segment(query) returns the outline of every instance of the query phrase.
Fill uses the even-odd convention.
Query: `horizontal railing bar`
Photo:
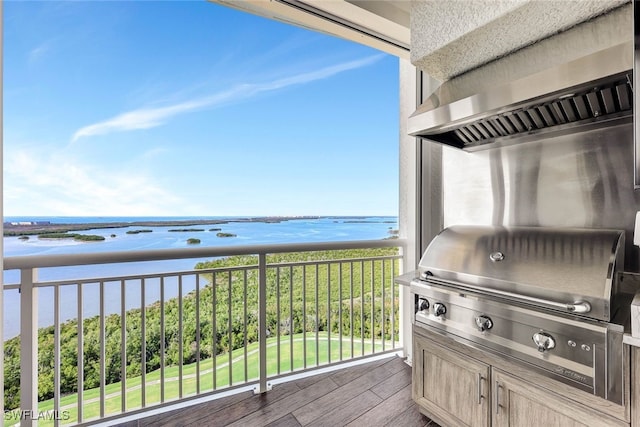
[[[167,278],[183,276],[193,276],[211,273],[215,271],[220,272],[248,270],[257,269],[257,266],[236,266],[232,267],[227,267],[211,269],[202,269],[152,273],[140,274],[135,274],[124,276],[97,277],[66,279],[51,281],[44,281],[34,284],[35,287],[48,287],[71,286],[79,284],[97,284],[101,281],[106,283],[110,282],[114,282],[147,279]],[[5,284],[3,290],[20,289],[20,284]]]
[[[107,283],[134,280],[154,279],[176,277],[182,276],[210,274],[214,272],[231,272],[257,270],[258,265],[250,265],[248,266],[239,266],[204,269],[187,270],[172,272],[165,272],[141,274],[136,274],[123,276],[98,277],[75,279],[66,279],[54,281],[46,281],[34,283],[33,287],[49,287],[72,286],[80,284],[98,284],[101,282]],[[401,255],[383,256],[323,260],[282,263],[271,263],[266,265],[266,268],[286,268],[291,267],[316,265],[320,263],[325,264],[334,264],[354,262],[370,261],[391,260],[402,259]],[[20,284],[3,285],[5,290],[16,289],[20,289]]]
[[[4,270],[87,265],[152,261],[179,259],[222,257],[236,255],[267,254],[293,252],[304,252],[328,250],[373,248],[392,247],[403,247],[407,242],[403,239],[382,239],[378,240],[346,241],[342,242],[318,242],[296,243],[212,247],[169,249],[163,249],[143,251],[125,251],[94,253],[26,256],[5,257],[3,266]]]
[[[130,281],[146,279],[154,279],[187,276],[196,276],[204,274],[209,274],[215,272],[232,272],[246,270],[257,270],[257,266],[235,266],[233,267],[223,267],[223,268],[187,270],[171,272],[164,272],[141,274],[135,274],[124,276],[96,277],[75,279],[67,279],[52,281],[45,281],[34,284],[35,287],[47,287],[70,286],[81,284],[97,284],[102,281],[106,283],[123,281]],[[9,286],[5,285],[5,291],[13,288],[17,289],[21,288],[19,284]]]
[[[101,281],[108,282],[118,282],[122,280],[131,280],[150,279],[163,277],[167,278],[188,275],[194,275],[209,274],[215,272],[227,272],[257,270],[258,266],[256,265],[249,265],[203,269],[197,269],[141,274],[136,274],[124,276],[96,277],[40,282],[33,285],[37,287],[47,287],[77,285],[81,283],[86,284],[96,284]],[[322,263],[332,263],[330,264],[378,260],[389,260],[402,259],[402,255],[389,255],[384,256],[322,260]],[[306,265],[316,265],[319,261],[306,261],[283,263],[270,263],[266,265],[267,268],[286,267],[292,267]],[[20,289],[20,284],[4,284],[4,290]]]
[[[281,263],[271,263],[266,265],[267,268],[288,267],[293,267],[307,265],[305,266],[323,264],[321,265],[332,264],[347,263],[352,262],[371,261],[388,260],[403,259],[402,255],[391,255],[387,256],[377,256],[358,258],[333,259],[325,260],[316,260],[295,262]]]

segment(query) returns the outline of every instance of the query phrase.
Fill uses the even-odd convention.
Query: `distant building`
[[[49,225],[52,223],[49,221],[23,221],[19,222],[11,222],[5,223],[5,225],[20,226],[27,226],[34,225],[38,226],[45,225]]]

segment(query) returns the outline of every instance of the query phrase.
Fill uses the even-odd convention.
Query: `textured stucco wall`
[[[461,1],[439,0],[412,0],[411,11],[411,62],[434,78],[444,81],[527,46],[631,2],[627,0],[471,0]],[[587,41],[576,39],[573,44],[587,45]]]
[[[583,57],[600,50],[633,40],[633,17],[632,4],[630,3],[606,14],[587,22],[577,25],[566,31],[526,47],[513,53],[456,77],[456,84],[447,88],[449,99],[461,99],[483,91],[489,91],[493,88],[505,82],[510,82],[531,74]],[[629,50],[629,56],[633,56],[633,51]]]

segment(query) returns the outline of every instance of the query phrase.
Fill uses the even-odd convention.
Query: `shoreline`
[[[190,226],[221,225],[235,223],[278,223],[297,220],[342,219],[344,223],[356,224],[361,223],[373,223],[379,221],[371,221],[367,219],[379,216],[338,216],[329,215],[325,216],[271,216],[245,217],[218,219],[147,220],[133,221],[92,222],[82,223],[60,223],[41,221],[28,221],[17,223],[5,221],[3,225],[3,237],[35,236],[46,233],[63,233],[92,230],[135,227],[181,227]],[[396,221],[389,220],[384,223],[395,223]],[[386,218],[384,215],[379,217]]]
[[[74,231],[83,231],[99,229],[138,227],[188,226],[205,225],[220,225],[234,223],[278,223],[286,221],[299,220],[310,220],[324,218],[320,216],[303,216],[283,217],[275,216],[273,217],[258,217],[225,219],[179,220],[165,220],[121,222],[72,223],[26,224],[14,224],[10,222],[4,222],[4,237],[36,235],[46,233],[64,233]]]

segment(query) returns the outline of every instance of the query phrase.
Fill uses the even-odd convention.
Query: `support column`
[[[32,426],[38,423],[31,418],[37,417],[38,395],[38,290],[33,286],[37,279],[37,269],[21,269],[20,305],[20,408],[22,412],[21,427]]]
[[[266,262],[266,254],[260,252],[258,261],[259,279],[259,299],[258,303],[259,309],[258,321],[259,347],[259,383],[254,390],[255,394],[265,393],[271,389],[271,385],[267,381],[267,312],[267,298],[266,289],[267,285]]]
[[[416,109],[417,75],[416,70],[407,59],[399,59],[399,107],[400,111],[399,140],[399,236],[406,241],[406,245],[403,249],[401,272],[413,270],[417,265],[416,254],[418,250],[420,232],[419,209],[419,167],[420,157],[417,139],[407,134],[407,118]],[[412,357],[411,318],[413,311],[409,290],[404,286],[400,286],[399,307],[399,336],[403,350],[403,355],[407,358],[407,362],[411,363]]]

